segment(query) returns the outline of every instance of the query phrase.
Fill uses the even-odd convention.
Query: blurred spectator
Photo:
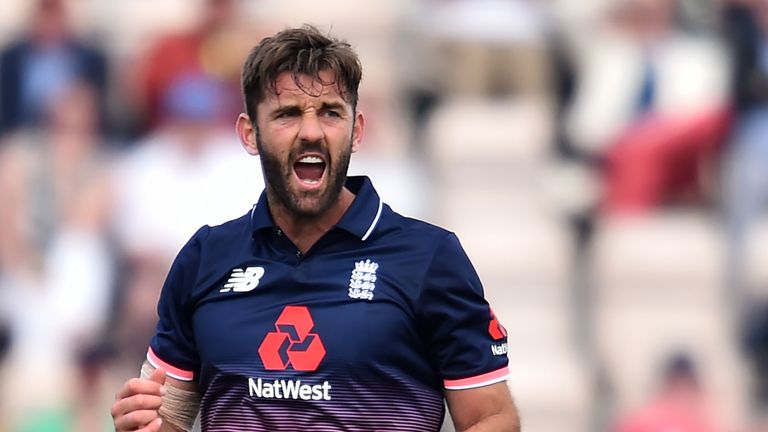
[[[728,79],[726,57],[718,41],[708,36],[684,31],[676,0],[621,0],[613,3],[606,13],[602,26],[578,55],[576,92],[567,120],[568,137],[574,146],[583,152],[601,157],[605,163],[605,179],[604,208],[610,211],[647,210],[671,200],[700,200],[703,189],[701,183],[709,169],[727,130],[729,115],[726,100]]]
[[[738,301],[736,315],[743,320],[745,331],[744,337],[746,352],[752,367],[754,412],[765,420],[768,407],[768,318],[768,297],[757,295],[765,290],[747,286],[744,276],[747,261],[746,242],[750,235],[750,231],[765,212],[765,208],[768,203],[768,116],[768,0],[743,0],[727,2],[724,8],[724,26],[733,57],[734,74],[736,78],[733,90],[735,103],[739,116],[735,123],[729,148],[728,158],[724,168],[725,186],[723,203],[727,220],[728,240],[728,289]]]
[[[716,422],[708,396],[701,383],[696,368],[690,359],[684,355],[678,355],[671,358],[664,370],[660,385],[656,393],[643,407],[619,420],[613,431],[617,432],[716,432],[725,430]]]
[[[761,0],[726,0],[723,9],[723,26],[732,56],[732,65],[734,78],[732,87],[734,103],[738,111],[744,111],[765,105],[768,100],[768,61],[765,51],[766,39],[765,35],[768,28],[768,2]]]
[[[768,416],[764,413],[768,412],[768,302],[764,301],[756,305],[753,305],[750,309],[746,321],[744,340],[745,349],[751,361],[752,371],[754,376],[752,392],[754,404],[754,410],[768,422]]]
[[[114,223],[127,263],[120,312],[121,319],[118,331],[119,346],[125,348],[124,357],[134,367],[141,362],[156,319],[155,308],[162,284],[173,257],[198,228],[205,224],[217,224],[249,211],[263,189],[259,160],[249,158],[240,147],[233,128],[223,128],[221,119],[228,118],[227,94],[220,81],[201,75],[176,80],[166,90],[161,101],[163,123],[124,158],[118,181],[119,206]]]
[[[159,125],[164,120],[162,115],[167,114],[162,105],[164,96],[173,83],[186,77],[203,76],[210,80],[218,81],[222,88],[222,99],[220,103],[226,107],[228,116],[224,117],[228,123],[239,113],[240,107],[239,89],[240,67],[245,56],[256,39],[252,27],[245,27],[241,20],[243,11],[239,7],[238,0],[203,0],[204,6],[194,27],[184,33],[167,35],[152,43],[149,49],[139,60],[135,72],[128,77],[131,91],[124,96],[133,99],[140,116],[144,116],[140,130],[145,131]]]
[[[43,118],[44,112],[52,97],[76,81],[86,82],[95,89],[100,117],[104,113],[107,76],[107,64],[105,56],[97,49],[88,45],[74,34],[68,22],[66,0],[38,0],[26,32],[1,50],[0,55],[0,135],[20,127],[34,127],[39,125]]]
[[[426,8],[423,12],[422,28],[426,36],[432,40],[436,54],[433,72],[441,91],[450,95],[481,96],[515,95],[546,91],[548,83],[545,69],[546,61],[541,50],[546,30],[543,9],[536,2],[528,0],[501,1],[497,0],[455,0],[449,1],[434,0],[426,2]]]
[[[0,431],[97,430],[117,384],[103,384],[104,377],[119,382],[136,375],[155,317],[156,299],[172,257],[200,224],[216,224],[248,210],[263,187],[258,160],[246,156],[228,130],[241,102],[236,97],[241,60],[260,35],[286,25],[300,24],[294,10],[307,2],[246,2],[242,0],[94,1],[64,0],[0,1],[0,37],[0,68]],[[537,189],[540,182],[572,198],[589,189],[569,176],[560,188],[559,173],[548,169],[552,157],[517,160],[512,170],[480,142],[497,135],[504,157],[518,152],[517,143],[541,140],[537,125],[513,120],[497,107],[562,93],[563,148],[579,162],[605,162],[605,210],[648,209],[665,202],[699,200],[706,191],[710,165],[720,157],[720,137],[727,122],[729,91],[736,110],[724,167],[723,206],[728,220],[732,298],[754,307],[740,309],[756,404],[753,414],[766,415],[766,300],[748,296],[742,286],[743,244],[768,199],[768,24],[768,0],[548,0],[432,0],[364,3],[374,11],[396,8],[414,20],[406,37],[394,40],[395,23],[359,24],[359,1],[335,0],[323,4],[323,16],[302,12],[322,28],[351,27],[344,31],[377,66],[364,78],[360,109],[377,111],[368,133],[363,150],[352,159],[351,170],[373,175],[385,200],[405,214],[446,220],[439,205],[445,198],[488,194],[488,214],[541,207],[543,218],[560,217],[559,202]],[[413,154],[369,153],[371,144],[388,151],[436,117],[429,109],[453,104],[461,107],[490,106],[488,123],[522,124],[498,135],[462,114],[456,117],[475,126],[464,141],[483,161],[476,179],[435,156],[425,168]],[[524,361],[518,366],[532,386],[518,389],[523,416],[532,430],[583,430],[568,415],[597,405],[595,416],[609,415],[611,392],[586,384],[583,403],[561,406],[548,387],[553,380],[569,395],[572,385],[548,372],[538,375]],[[102,117],[108,72],[119,73],[121,97],[109,103],[115,108],[130,104],[121,126],[133,127],[132,108],[138,112],[141,131],[151,133],[122,156],[114,180],[108,174],[109,159],[90,119],[94,97]],[[488,292],[520,306],[528,299],[527,282],[514,269],[523,255],[487,253],[495,242],[480,242],[478,267],[505,266],[487,282]],[[572,262],[578,285],[564,285],[556,296],[570,299],[567,308],[581,308],[576,317],[591,317],[599,299],[591,296],[585,239]],[[724,32],[731,57],[725,56],[718,38],[689,24],[689,9],[724,3]],[[560,340],[537,337],[537,325],[520,329],[519,341],[546,340],[546,348],[584,347],[587,370],[598,367],[590,339],[569,334]],[[113,317],[106,305],[111,277],[105,223],[118,234],[121,263]],[[116,321],[116,334],[109,334],[125,363],[103,367],[108,351],[89,348],[107,319]],[[523,308],[527,322],[554,328],[567,314],[535,305]],[[125,66],[109,71],[105,57],[77,32],[79,23],[105,30],[97,45]],[[557,58],[550,57],[547,45],[552,32],[562,35]],[[413,123],[393,114],[401,101],[413,108]],[[539,232],[538,223],[516,220],[509,224],[522,232]],[[536,237],[555,245],[561,226]],[[550,247],[557,256],[571,251],[570,243]],[[552,69],[562,70],[559,88],[552,88]],[[445,212],[455,224],[468,223],[455,212]],[[446,153],[446,140],[437,140],[436,152]],[[596,20],[592,14],[605,5],[612,6]],[[390,63],[404,69],[393,80]],[[683,237],[671,234],[660,239],[674,243]],[[109,195],[112,188],[118,211],[112,211]],[[548,21],[547,8],[563,22]],[[180,22],[193,22],[187,30],[177,31]],[[584,223],[584,238],[589,239],[591,225]],[[52,123],[47,106],[61,119]],[[135,59],[136,46],[149,43]],[[455,187],[467,185],[464,196]],[[24,33],[10,35],[18,25]]]
[[[534,0],[428,0],[421,3],[411,25],[412,35],[405,46],[406,55],[411,56],[413,61],[404,61],[402,75],[407,91],[404,95],[411,109],[417,139],[433,108],[446,99],[459,97],[472,99],[546,96],[550,86],[549,62],[546,56],[546,36],[548,25],[542,4]]]
[[[0,154],[0,244],[0,290],[12,332],[12,343],[7,361],[1,371],[3,387],[0,396],[0,407],[11,411],[0,413],[0,430],[11,425],[23,429],[26,423],[66,409],[72,401],[68,397],[74,390],[71,378],[81,355],[92,348],[104,330],[112,283],[112,269],[109,250],[105,241],[105,234],[111,206],[109,168],[98,130],[97,90],[84,82],[74,82],[58,89],[48,100],[41,128],[31,131],[20,131],[11,136]]]
[[[744,269],[741,265],[744,260],[744,242],[750,228],[763,212],[768,201],[768,154],[768,0],[750,0],[738,2],[729,2],[724,9],[725,27],[734,61],[735,84],[733,88],[734,100],[739,116],[734,126],[724,172],[725,180],[724,201],[729,233],[730,274],[729,283],[734,292],[745,294],[741,275]]]

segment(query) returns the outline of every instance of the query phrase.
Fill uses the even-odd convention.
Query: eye
[[[283,109],[285,110],[280,110],[276,112],[275,113],[273,117],[275,118],[273,119],[285,119],[295,117],[299,115],[300,115],[300,111],[296,109]]]
[[[341,113],[335,110],[326,110],[325,109],[324,116],[332,118],[340,118],[342,117]]]

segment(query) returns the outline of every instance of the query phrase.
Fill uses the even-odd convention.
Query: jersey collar
[[[365,176],[349,176],[345,183],[345,187],[355,194],[355,198],[347,211],[335,227],[353,234],[362,241],[367,240],[372,234],[379,221],[381,215],[383,204],[379,196],[375,190],[370,179]],[[269,210],[266,191],[263,191],[257,203],[251,211],[252,230],[254,233],[263,229],[275,227]]]

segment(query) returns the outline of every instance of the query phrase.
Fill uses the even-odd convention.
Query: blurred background
[[[364,149],[353,157],[351,172],[370,174],[384,199],[401,213],[430,221],[457,232],[482,277],[488,297],[509,334],[510,386],[521,411],[525,432],[768,431],[768,78],[768,0],[325,0],[33,0],[0,2],[0,432],[111,431],[109,408],[122,381],[137,374],[154,327],[159,290],[173,256],[200,225],[219,223],[246,213],[264,188],[258,160],[242,152],[232,125],[240,108],[238,74],[247,51],[263,37],[288,26],[312,23],[354,44],[364,65],[360,107],[368,117]]]

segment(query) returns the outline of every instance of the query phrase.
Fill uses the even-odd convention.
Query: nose
[[[316,113],[312,112],[310,113],[305,113],[302,117],[298,138],[303,141],[312,142],[316,142],[322,140],[324,134],[318,117]]]

